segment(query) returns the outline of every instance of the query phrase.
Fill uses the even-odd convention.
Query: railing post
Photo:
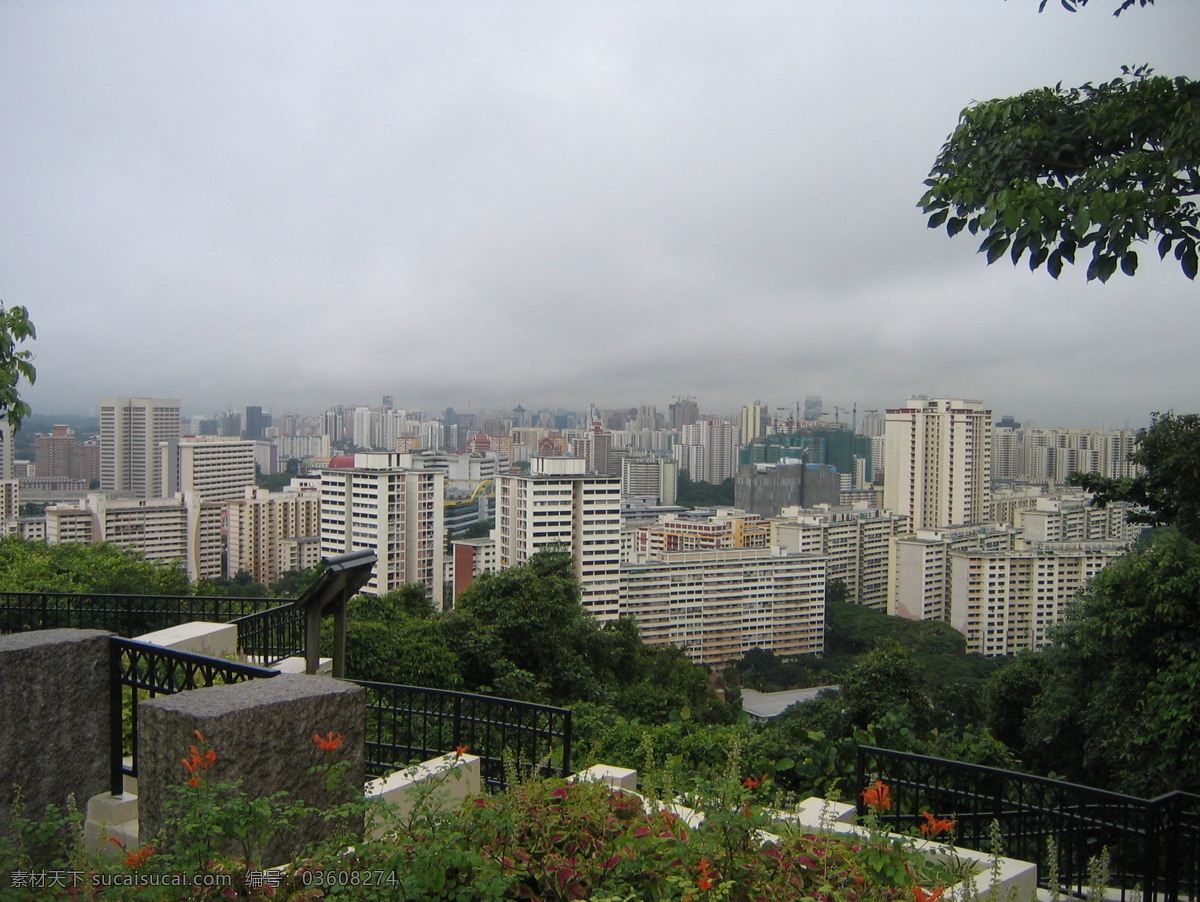
[[[563,739],[562,775],[564,778],[571,775],[572,712],[568,708],[564,716]]]
[[[865,749],[861,744],[856,747],[856,759],[855,782],[852,792],[855,799],[856,810],[859,815],[863,814],[863,806],[862,797],[859,793],[867,786],[866,766],[866,754]]]
[[[121,660],[122,650],[117,639],[112,636],[109,641],[109,696],[110,718],[110,790],[113,795],[121,795],[124,790],[123,755],[123,697],[121,675]]]
[[[464,744],[462,740],[461,723],[461,707],[462,697],[459,695],[455,695],[453,700],[454,702],[452,723],[453,745],[457,747]]]
[[[1145,897],[1152,900],[1158,891],[1157,886],[1161,880],[1163,902],[1177,902],[1180,895],[1180,872],[1179,833],[1181,828],[1179,814],[1182,800],[1177,792],[1156,800],[1148,806],[1154,829],[1154,840],[1147,852],[1146,892]],[[1161,817],[1158,810],[1160,805],[1166,808],[1165,817]]]

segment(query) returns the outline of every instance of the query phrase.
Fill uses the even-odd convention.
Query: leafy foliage
[[[1142,7],[1153,4],[1155,0],[1120,0],[1118,7],[1114,10],[1113,15],[1118,16],[1136,4]],[[1086,6],[1089,0],[1059,0],[1061,6],[1069,12],[1074,12]],[[1049,0],[1040,0],[1039,7],[1039,12],[1043,11]]]
[[[24,341],[36,339],[35,327],[29,320],[26,308],[19,306],[7,308],[0,302],[0,413],[15,430],[30,413],[29,405],[20,399],[18,385],[21,379],[32,385],[35,381],[36,372],[32,362],[33,356],[31,350],[18,348]]]
[[[25,592],[107,593],[137,595],[188,595],[191,587],[181,566],[146,561],[108,543],[92,545],[80,544],[49,545],[7,536],[0,541],[0,591]]]
[[[1195,638],[1200,629],[1200,546],[1172,529],[1163,529],[1096,576],[1056,633],[1056,645],[1045,650],[1034,671],[1011,676],[1032,697],[1021,724],[1022,755],[1038,768],[1063,773],[1076,780],[1144,795],[1196,784],[1200,772],[1200,651]]]
[[[929,215],[929,228],[944,226],[951,237],[963,231],[984,236],[979,248],[990,265],[1007,254],[1014,265],[1027,255],[1031,271],[1043,266],[1057,279],[1065,263],[1075,263],[1077,253],[1090,251],[1087,279],[1105,281],[1118,270],[1133,276],[1139,263],[1135,242],[1158,238],[1159,256],[1172,253],[1189,279],[1196,278],[1200,214],[1193,197],[1200,193],[1200,84],[1183,77],[1156,76],[1144,65],[1108,82],[1064,89],[1061,84],[972,105],[964,110],[935,163],[919,206]]]
[[[1128,520],[1155,525],[1172,524],[1193,541],[1200,541],[1200,414],[1181,415],[1153,413],[1151,426],[1138,434],[1138,446],[1128,459],[1145,470],[1140,476],[1120,479],[1107,478],[1096,474],[1074,473],[1069,478],[1069,482],[1094,493],[1094,503],[1100,506],[1116,501],[1126,501],[1146,508],[1130,513]]]
[[[735,478],[728,478],[718,485],[702,481],[693,481],[687,472],[680,470],[677,480],[677,503],[682,506],[692,508],[698,507],[733,506],[735,497]]]

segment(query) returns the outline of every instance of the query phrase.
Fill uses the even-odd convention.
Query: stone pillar
[[[10,828],[13,785],[20,786],[28,816],[38,818],[48,804],[64,805],[70,795],[81,810],[91,796],[108,789],[110,740],[108,683],[109,633],[93,630],[57,629],[0,636],[0,836]]]
[[[365,690],[353,684],[318,676],[284,675],[190,691],[145,701],[139,704],[138,768],[140,836],[145,842],[164,826],[167,799],[177,792],[186,791],[189,774],[181,759],[188,757],[189,746],[199,744],[194,732],[199,731],[216,755],[216,762],[202,774],[208,784],[238,781],[246,798],[261,798],[284,792],[292,799],[323,809],[362,797],[364,773]],[[289,861],[295,853],[328,834],[332,827],[318,818],[310,818],[281,831],[256,853],[262,857],[251,864],[267,868]],[[313,766],[348,761],[345,779],[329,790],[326,785],[326,770],[310,773]],[[314,734],[325,738],[330,732],[344,737],[337,748],[326,752],[314,740]],[[242,851],[229,848],[228,853],[240,856]]]

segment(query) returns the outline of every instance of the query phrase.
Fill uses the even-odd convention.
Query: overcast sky
[[[0,299],[27,307],[37,327],[37,384],[25,393],[38,414],[94,413],[102,396],[179,397],[187,414],[261,405],[277,414],[395,398],[398,406],[424,410],[666,405],[674,395],[695,395],[702,412],[728,413],[755,399],[780,407],[820,394],[828,406],[896,407],[913,394],[976,398],[1037,426],[1142,426],[1151,410],[1200,410],[1200,288],[1146,247],[1137,277],[1086,284],[1084,266],[1065,270],[1059,281],[1005,263],[987,267],[972,238],[927,229],[916,203],[931,164],[965,104],[1061,81],[1065,86],[1117,76],[1122,64],[1150,63],[1161,73],[1200,77],[1200,2],[1169,0],[1113,18],[1108,0],[1073,15],[1033,0],[792,0],[788,2],[269,2],[0,0]]]

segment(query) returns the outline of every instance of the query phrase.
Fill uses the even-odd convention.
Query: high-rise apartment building
[[[17,520],[20,508],[20,486],[18,480],[8,479],[0,479],[0,534],[6,535],[16,531],[16,524],[8,522]]]
[[[778,518],[772,520],[772,545],[782,546],[790,554],[821,555],[826,562],[827,580],[840,580],[845,585],[848,600],[876,610],[886,611],[891,539],[908,533],[908,518],[887,510],[862,507],[851,510],[811,509],[793,507],[784,509]]]
[[[614,474],[613,459],[613,435],[604,429],[601,423],[593,422],[590,428],[582,435],[571,440],[572,457],[585,459],[587,472],[603,475],[620,475],[620,466],[618,462]]]
[[[736,661],[752,648],[767,649],[783,657],[824,651],[825,561],[814,555],[785,555],[772,548],[745,548],[724,550],[676,552],[640,556],[622,566],[620,615],[634,617],[646,643],[670,643],[681,647],[697,662],[715,664]]]
[[[361,591],[378,596],[395,590],[406,583],[423,583],[435,604],[441,605],[443,577],[444,475],[436,470],[412,470],[402,466],[403,455],[397,452],[374,452],[334,458],[321,474],[320,490],[321,552],[326,557],[367,549],[374,551],[378,560],[370,580]]]
[[[1126,546],[1120,542],[1039,542],[1022,551],[960,551],[952,553],[950,573],[950,623],[966,637],[966,652],[990,656],[1011,655],[1023,650],[1042,647],[1048,640],[1048,629],[1061,620],[1067,607],[1094,576],[1124,553]]]
[[[904,407],[887,410],[884,488],[884,507],[908,517],[912,528],[923,529],[984,522],[987,517],[991,475],[992,412],[976,400],[915,398],[907,401]]]
[[[693,482],[701,481],[718,484],[735,475],[738,468],[738,457],[735,430],[732,424],[721,419],[707,418],[682,428],[680,442],[674,449],[675,456],[681,470],[686,470]]]
[[[100,481],[102,490],[132,493],[136,498],[149,499],[163,497],[166,482],[160,445],[179,441],[180,433],[180,401],[175,399],[111,398],[100,401]]]
[[[765,435],[768,419],[767,407],[757,400],[743,407],[740,416],[740,441],[742,445],[748,445],[755,439]]]
[[[247,487],[255,486],[256,481],[255,456],[256,442],[227,437],[209,436],[190,436],[171,442],[164,442],[159,446],[163,457],[164,488],[163,495],[169,497],[178,492],[191,492],[202,501],[223,502],[242,498]]]
[[[89,543],[107,542],[140,555],[149,560],[185,566],[190,579],[220,576],[220,546],[204,542],[194,526],[202,521],[216,519],[218,539],[221,509],[186,497],[145,499],[114,499],[103,493],[94,493],[73,504],[52,505],[46,509],[46,541],[50,544]]]
[[[621,478],[587,473],[585,459],[558,457],[533,457],[529,474],[503,474],[496,476],[496,558],[499,569],[522,565],[537,551],[559,548],[572,555],[585,607],[602,620],[618,617],[621,552]]]
[[[1063,484],[1073,472],[1097,473],[1108,478],[1124,478],[1138,475],[1139,468],[1127,459],[1136,447],[1136,432],[1128,429],[1108,431],[1096,429],[1033,429],[998,425],[993,432],[993,479],[1053,484]]]
[[[677,498],[678,468],[677,462],[662,455],[650,453],[626,455],[621,461],[621,473],[622,495],[657,498],[657,503],[667,505],[674,504]]]
[[[1076,491],[1051,497],[1036,497],[1032,507],[1016,511],[1015,524],[1023,530],[1023,540],[1028,543],[1047,542],[1115,542],[1129,543],[1135,540],[1146,526],[1129,522],[1127,518],[1133,506],[1125,502],[1115,502],[1102,508],[1093,506],[1090,502],[1091,495]]]
[[[75,433],[66,425],[55,425],[50,434],[38,434],[35,439],[35,459],[37,475],[45,477],[70,477],[71,453],[77,443]]]
[[[998,552],[1011,552],[1017,549],[1021,531],[1006,524],[981,524],[937,529],[919,529],[913,534],[892,538],[889,552],[889,577],[887,585],[887,614],[918,620],[947,620],[950,613],[950,594],[953,553],[961,551]]]
[[[311,490],[293,490],[274,492],[252,486],[244,489],[243,497],[228,503],[228,542],[227,575],[231,578],[240,571],[248,571],[256,581],[268,585],[275,583],[290,569],[306,569],[319,563],[320,549],[319,492]],[[309,551],[308,559],[302,559],[299,566],[293,566],[295,553]]]

